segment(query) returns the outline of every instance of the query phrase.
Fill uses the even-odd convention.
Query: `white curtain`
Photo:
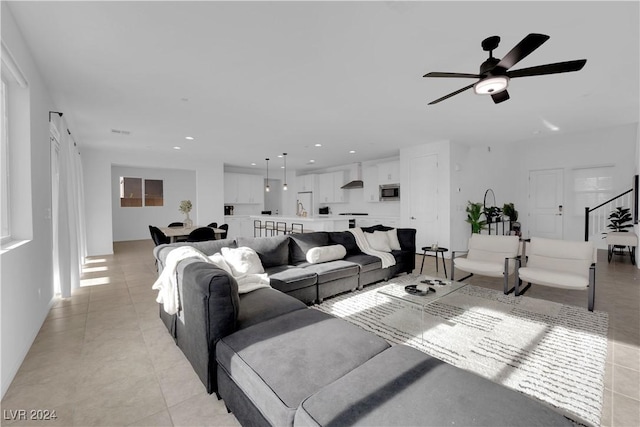
[[[79,150],[72,136],[69,132],[63,118],[53,115],[51,124],[52,158],[52,208],[54,280],[55,291],[63,298],[69,297],[75,289],[80,287],[81,268],[86,256],[86,240],[84,206],[84,195],[82,167]]]

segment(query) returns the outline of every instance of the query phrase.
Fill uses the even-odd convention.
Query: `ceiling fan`
[[[422,77],[463,78],[469,78],[478,79],[478,81],[433,101],[428,104],[433,105],[467,90],[473,87],[476,94],[490,94],[495,104],[506,101],[510,98],[506,89],[511,78],[543,75],[578,71],[582,69],[586,63],[586,59],[569,61],[543,65],[509,71],[513,66],[530,54],[550,38],[549,35],[530,33],[501,59],[493,58],[493,50],[499,46],[500,36],[492,36],[485,39],[481,44],[484,51],[489,51],[489,58],[481,64],[479,74],[443,72],[433,72],[427,73]]]

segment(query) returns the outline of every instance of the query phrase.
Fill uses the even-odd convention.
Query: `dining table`
[[[187,238],[192,231],[198,228],[206,227],[202,226],[195,225],[190,227],[159,227],[160,230],[169,238],[171,243],[177,242],[179,238]],[[215,240],[220,239],[226,230],[212,227],[207,228],[212,228],[215,234]]]

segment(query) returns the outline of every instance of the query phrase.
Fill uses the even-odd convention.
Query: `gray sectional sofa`
[[[250,246],[258,253],[273,286],[239,294],[237,282],[228,274],[211,264],[188,258],[178,264],[177,273],[183,309],[178,316],[168,316],[160,309],[161,316],[177,343],[210,393],[215,392],[243,425],[305,426],[334,425],[573,425],[569,420],[552,409],[519,393],[430,357],[422,352],[401,345],[391,346],[385,340],[350,323],[309,307],[308,302],[321,300],[336,293],[353,290],[401,272],[412,272],[415,260],[415,229],[398,229],[402,250],[393,255],[399,261],[393,268],[385,269],[350,245],[349,233],[313,233],[298,235],[192,243],[209,255],[226,245]],[[300,255],[318,243],[333,244],[339,241],[348,249],[344,259],[308,265]],[[169,250],[179,244],[157,246],[154,252],[161,269]]]

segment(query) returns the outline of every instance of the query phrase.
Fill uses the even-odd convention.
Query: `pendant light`
[[[284,182],[283,186],[283,190],[286,191],[288,188],[286,181],[286,159],[287,153],[283,153],[284,163],[284,178],[283,182]]]
[[[270,191],[269,180],[269,158],[266,158],[266,182],[265,191],[268,192]]]

